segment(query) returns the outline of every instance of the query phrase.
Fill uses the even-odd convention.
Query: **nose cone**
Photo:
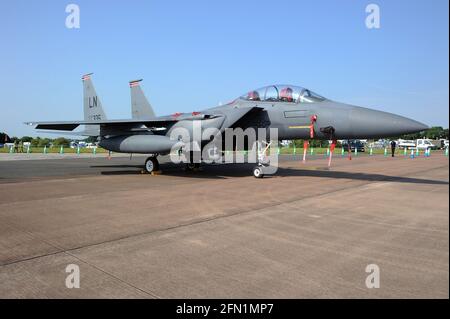
[[[423,131],[429,128],[427,125],[411,119],[390,113],[359,107],[353,107],[350,112],[350,125],[354,138],[378,138],[395,136]]]

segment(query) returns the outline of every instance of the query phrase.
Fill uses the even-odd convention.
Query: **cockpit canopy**
[[[244,95],[239,98],[241,99],[251,101],[281,102],[300,103],[312,103],[321,102],[327,99],[305,88],[289,85],[271,85],[255,90],[251,91]]]

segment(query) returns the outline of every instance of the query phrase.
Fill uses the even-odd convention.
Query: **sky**
[[[3,75],[0,79],[0,130],[12,136],[40,136],[30,127],[24,125],[23,121],[62,120],[83,120],[81,75],[93,72],[93,81],[108,118],[123,119],[131,117],[128,81],[143,78],[142,86],[157,115],[196,111],[228,102],[250,90],[271,84],[286,83],[306,87],[330,99],[403,115],[433,126],[449,127],[449,0],[393,0],[365,1],[361,0],[255,1],[236,0],[218,1],[71,0],[12,1],[0,0],[0,65]],[[66,6],[72,2],[80,7],[80,29],[66,28]],[[380,9],[380,29],[366,28],[366,5],[376,3]]]

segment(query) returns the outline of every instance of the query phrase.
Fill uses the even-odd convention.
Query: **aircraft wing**
[[[152,128],[157,127],[157,128],[169,126],[181,120],[202,120],[216,117],[221,115],[207,114],[178,113],[171,116],[165,116],[157,118],[147,119],[136,119],[114,120],[92,121],[65,121],[43,122],[25,122],[26,125],[35,126],[35,129],[46,130],[72,131],[80,125],[97,126],[104,128],[113,129],[117,128],[133,130],[139,129],[139,127],[144,126],[148,128]]]
[[[44,122],[26,122],[25,124],[32,126],[36,125],[35,129],[52,130],[68,131],[72,131],[76,128],[81,125],[95,125],[116,127],[131,126],[139,125],[139,124],[152,127],[153,126],[163,126],[169,124],[174,123],[178,121],[178,119],[165,118],[165,119],[139,120],[116,120],[94,121],[66,121]]]
[[[169,116],[164,116],[148,119],[136,119],[114,120],[88,121],[65,121],[43,122],[25,122],[26,125],[35,126],[35,129],[42,130],[65,131],[69,133],[81,125],[98,127],[105,132],[112,132],[116,131],[125,132],[123,131],[131,132],[155,130],[158,130],[167,128],[179,121],[188,121],[212,119],[225,116],[227,120],[225,124],[225,128],[230,126],[250,111],[254,109],[261,109],[257,107],[244,107],[242,108],[232,108],[228,109],[224,112],[210,113],[212,114],[198,112],[188,113],[179,113]]]

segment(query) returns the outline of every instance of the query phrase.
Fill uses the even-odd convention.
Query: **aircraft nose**
[[[406,134],[418,132],[428,129],[428,126],[419,122],[405,117],[390,113],[359,107],[354,107],[350,112],[350,120],[352,133],[356,138],[360,138],[364,137],[369,138],[376,138],[396,136]]]

